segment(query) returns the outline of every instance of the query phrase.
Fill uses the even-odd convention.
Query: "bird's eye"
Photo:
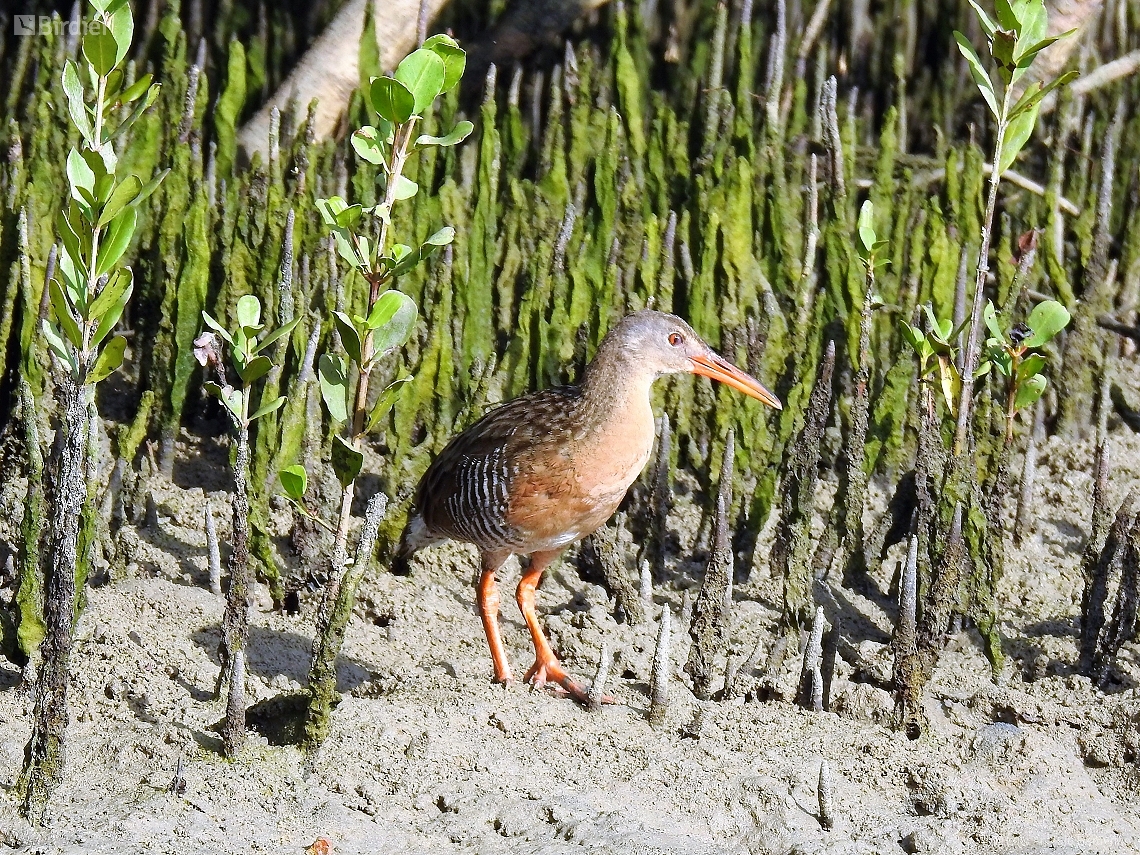
[[[670,346],[679,347],[684,343],[684,338],[680,333],[674,332],[669,335],[668,339]]]

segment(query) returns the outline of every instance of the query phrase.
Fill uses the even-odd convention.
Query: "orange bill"
[[[778,398],[769,391],[758,381],[726,360],[710,351],[707,355],[692,357],[692,372],[723,383],[778,410],[782,410],[782,405]]]

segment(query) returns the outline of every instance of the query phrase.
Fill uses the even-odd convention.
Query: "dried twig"
[[[815,706],[813,686],[817,680],[820,703],[822,698],[822,676],[820,672],[823,648],[823,637],[826,624],[823,607],[816,608],[807,643],[804,650],[796,702],[801,707],[811,709]]]
[[[826,760],[821,760],[817,791],[819,807],[819,822],[824,829],[829,831],[834,829],[835,825],[834,810],[834,803],[831,778],[829,766]]]
[[[611,655],[607,643],[603,641],[599,655],[599,662],[591,685],[587,691],[587,707],[592,711],[600,710],[605,698],[605,685],[608,679],[611,667]]]
[[[624,531],[624,514],[618,514],[615,526],[603,526],[584,540],[584,558],[593,561],[601,572],[609,589],[613,594],[618,606],[631,624],[642,624],[647,618],[642,598],[631,579],[626,554]]]
[[[830,167],[829,179],[835,200],[846,199],[843,148],[836,107],[837,91],[837,79],[831,75],[824,84],[821,92],[820,115]]]
[[[713,691],[715,659],[727,646],[730,629],[733,570],[733,558],[727,514],[731,501],[734,449],[734,431],[729,430],[721,468],[714,526],[713,548],[700,592],[693,607],[692,620],[688,630],[693,642],[685,669],[692,678],[694,694],[701,700],[710,700]]]
[[[651,499],[652,527],[651,546],[649,550],[652,570],[655,578],[660,581],[664,581],[668,516],[671,505],[670,472],[670,462],[672,439],[670,421],[667,414],[663,413],[660,419],[659,434],[656,457],[653,470]]]
[[[668,695],[671,666],[670,646],[671,640],[671,612],[667,604],[662,608],[656,645],[653,657],[649,722],[653,728],[658,729],[663,726],[668,710]]]
[[[221,561],[219,545],[215,522],[211,509],[207,506],[205,512],[205,530],[207,545],[209,584],[211,592],[218,596],[222,593],[221,582]]]

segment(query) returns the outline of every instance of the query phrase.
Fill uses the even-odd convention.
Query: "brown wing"
[[[517,549],[527,546],[531,533],[510,518],[512,495],[520,489],[525,491],[537,469],[544,473],[543,480],[557,483],[571,473],[559,474],[559,449],[569,445],[569,414],[581,396],[577,387],[559,387],[520,397],[492,410],[472,426],[451,440],[427,470],[416,492],[415,506],[431,534],[474,543],[481,549]]]

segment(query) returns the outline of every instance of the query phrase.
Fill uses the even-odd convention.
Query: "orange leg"
[[[482,557],[482,570],[477,589],[477,601],[483,627],[485,632],[492,657],[496,683],[512,684],[513,679],[500,633],[498,621],[500,600],[496,580],[496,571],[505,563],[507,556],[496,553],[485,553]]]
[[[557,551],[536,553],[532,556],[530,565],[522,575],[516,593],[517,602],[527,624],[536,653],[535,664],[526,672],[525,679],[537,687],[541,687],[548,683],[557,683],[571,696],[583,703],[588,703],[587,691],[563,670],[540,626],[535,610],[535,597],[536,587],[545,568],[561,553]]]

